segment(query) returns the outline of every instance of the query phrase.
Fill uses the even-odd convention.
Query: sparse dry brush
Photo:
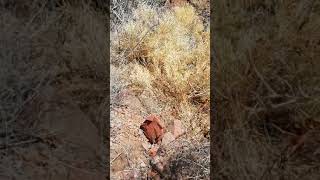
[[[126,60],[122,62],[128,69],[123,78],[127,79],[131,86],[144,91],[149,91],[156,95],[158,99],[164,103],[168,103],[178,108],[179,114],[182,120],[191,125],[193,122],[195,127],[200,124],[204,127],[209,125],[208,113],[207,109],[209,106],[209,68],[210,61],[209,58],[209,30],[205,28],[202,22],[192,6],[186,5],[168,10],[154,8],[145,4],[139,4],[138,8],[133,12],[133,16],[127,23],[121,24],[121,31],[114,35],[115,39],[112,46],[112,50],[118,53],[117,56],[121,56]],[[207,116],[198,119],[195,117],[186,117],[190,114],[196,114],[197,112],[201,114],[206,114]],[[203,128],[202,131],[208,132],[208,129]],[[114,64],[119,64],[119,62],[114,62]],[[114,61],[120,59],[114,58]]]

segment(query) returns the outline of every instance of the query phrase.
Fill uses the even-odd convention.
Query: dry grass
[[[318,61],[320,57],[319,35],[319,12],[320,4],[316,1],[282,1],[270,3],[259,1],[248,3],[235,3],[231,4],[216,2],[214,12],[214,43],[216,64],[214,68],[216,72],[214,89],[215,95],[216,110],[214,132],[216,142],[213,160],[215,158],[213,176],[217,179],[318,179],[320,176],[318,168],[320,164],[318,151],[319,141],[319,136],[314,134],[319,133],[320,127],[319,115],[320,111],[319,107],[319,65]]]
[[[112,51],[117,52],[116,56],[123,58],[114,58],[114,61],[118,61],[124,59],[120,64],[126,64],[128,71],[123,78],[127,79],[131,86],[146,91],[150,91],[157,96],[159,100],[167,103],[169,102],[178,108],[181,114],[192,111],[193,114],[202,107],[208,105],[209,101],[209,79],[210,75],[209,70],[209,34],[208,29],[205,29],[200,19],[192,6],[188,5],[170,10],[158,10],[145,4],[140,4],[137,9],[133,12],[133,17],[126,23],[120,25],[122,31],[114,35],[115,40],[112,46]],[[199,122],[199,124],[208,124],[208,120],[206,117],[203,122]],[[204,110],[201,113],[207,114]],[[114,62],[115,65],[120,62]]]
[[[210,142],[201,142],[196,140],[192,140],[188,139],[189,140],[180,140],[179,146],[173,146],[166,152],[170,155],[165,168],[165,179],[210,179],[210,169],[209,164],[210,159],[208,156],[210,153]],[[179,151],[176,150],[179,149]]]

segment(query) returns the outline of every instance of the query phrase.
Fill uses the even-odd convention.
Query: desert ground
[[[209,26],[209,1],[195,1],[191,3],[184,1],[165,2],[159,1],[139,1],[135,4],[130,2],[127,4],[123,1],[114,1],[112,6],[111,27],[111,79],[110,83],[111,89],[110,156],[111,162],[111,178],[116,179],[146,179],[150,178],[157,179],[209,179],[210,169],[210,122],[209,117],[210,95],[210,54],[209,43],[210,39]],[[147,140],[153,137],[163,136],[160,142],[153,145]],[[143,131],[140,126],[151,117],[152,124]]]

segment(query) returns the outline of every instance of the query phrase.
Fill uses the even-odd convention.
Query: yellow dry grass
[[[210,57],[209,30],[205,28],[202,21],[192,6],[187,4],[180,7],[176,7],[162,11],[156,9],[141,3],[133,13],[133,17],[126,23],[122,24],[122,28],[115,37],[117,42],[112,46],[113,50],[123,55],[126,60],[127,73],[124,73],[124,78],[134,86],[146,91],[151,91],[163,102],[172,104],[178,108],[181,117],[186,121],[191,124],[191,119],[195,119],[193,115],[198,112],[202,107],[201,113],[207,114],[203,121],[199,120],[199,123],[195,123],[194,128],[200,124],[209,125],[208,113],[202,111],[204,106],[208,107],[209,102],[210,70]],[[187,117],[183,114],[193,114]]]
[[[118,34],[118,44],[115,48],[123,52],[129,63],[130,68],[130,72],[127,78],[132,82],[143,88],[157,92],[167,98],[172,99],[180,104],[183,103],[202,104],[209,101],[209,79],[210,75],[209,70],[209,59],[210,55],[209,51],[209,32],[204,27],[199,17],[192,6],[186,5],[159,13],[154,9],[146,5],[141,4],[134,13],[133,18],[127,23],[123,25],[123,31]]]

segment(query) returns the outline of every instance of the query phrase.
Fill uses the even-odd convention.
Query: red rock
[[[140,129],[142,129],[144,134],[151,144],[159,143],[162,139],[164,132],[164,126],[160,120],[160,119],[158,116],[154,115],[149,115],[140,127]]]
[[[152,115],[147,116],[146,119],[146,120],[151,121],[156,121],[154,122],[158,123],[158,125],[162,128],[164,128],[165,127],[162,121],[161,121],[159,116],[151,114]]]

